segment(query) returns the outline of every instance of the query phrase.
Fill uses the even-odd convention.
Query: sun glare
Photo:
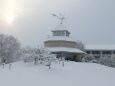
[[[8,16],[7,15],[6,20],[8,23],[12,23],[14,19],[14,17],[12,16]]]

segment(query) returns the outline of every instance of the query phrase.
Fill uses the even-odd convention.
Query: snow
[[[0,68],[0,86],[115,86],[115,69],[113,68],[108,67],[101,65],[93,63],[89,63],[71,62],[65,62],[65,66],[63,68],[62,65],[62,61],[61,64],[53,64],[49,70],[47,66],[37,65],[33,65],[33,63],[28,63],[18,62],[16,63],[12,63],[12,68],[10,70],[8,69],[9,65],[5,65],[5,69],[2,69],[2,65]]]
[[[115,50],[115,45],[85,45],[86,50]]]
[[[63,24],[58,25],[54,30],[51,31],[63,31],[61,30],[65,31],[64,30],[69,32],[70,33],[67,29]]]
[[[67,52],[80,53],[86,53],[76,48],[72,48],[60,47],[47,47],[47,49],[51,52]]]
[[[77,41],[72,38],[73,37],[61,36],[50,36],[52,37],[48,37],[45,41],[45,42],[48,41],[66,41],[75,42]]]

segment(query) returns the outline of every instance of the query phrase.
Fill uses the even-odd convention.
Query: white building
[[[86,53],[76,48],[77,43],[74,39],[70,37],[70,33],[67,29],[63,24],[61,24],[53,30],[52,31],[52,36],[47,38],[44,42],[44,46],[50,51],[55,54],[57,54],[57,58],[61,58],[64,57],[64,58],[76,61],[81,61],[81,58],[82,54]]]
[[[110,56],[115,56],[115,45],[86,45],[86,53],[90,55],[92,55],[96,58],[98,59],[98,58],[107,56],[112,57]]]

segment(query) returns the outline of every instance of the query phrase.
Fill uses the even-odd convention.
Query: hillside
[[[61,67],[63,66],[60,64],[53,64],[49,70],[47,66],[37,65],[33,65],[33,63],[26,63],[26,64],[22,62],[16,62],[18,63],[13,63],[11,68],[9,71],[9,65],[5,65],[5,66],[4,70],[1,65],[0,68],[0,86],[115,86],[115,69],[113,68],[108,67],[101,65],[93,63],[89,63],[71,62],[65,62],[65,67]]]

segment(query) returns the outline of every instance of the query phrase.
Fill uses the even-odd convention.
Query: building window
[[[87,54],[90,54],[90,51],[86,51]]]
[[[100,51],[92,51],[92,54],[100,54]]]
[[[115,51],[112,52],[115,54]]]
[[[111,51],[103,51],[103,54],[111,54]]]
[[[56,36],[64,36],[64,31],[57,31],[53,32],[53,35]]]
[[[100,56],[95,56],[95,58],[100,58]]]
[[[56,52],[52,52],[52,54],[56,54]]]
[[[64,31],[60,31],[60,36],[64,36]]]

